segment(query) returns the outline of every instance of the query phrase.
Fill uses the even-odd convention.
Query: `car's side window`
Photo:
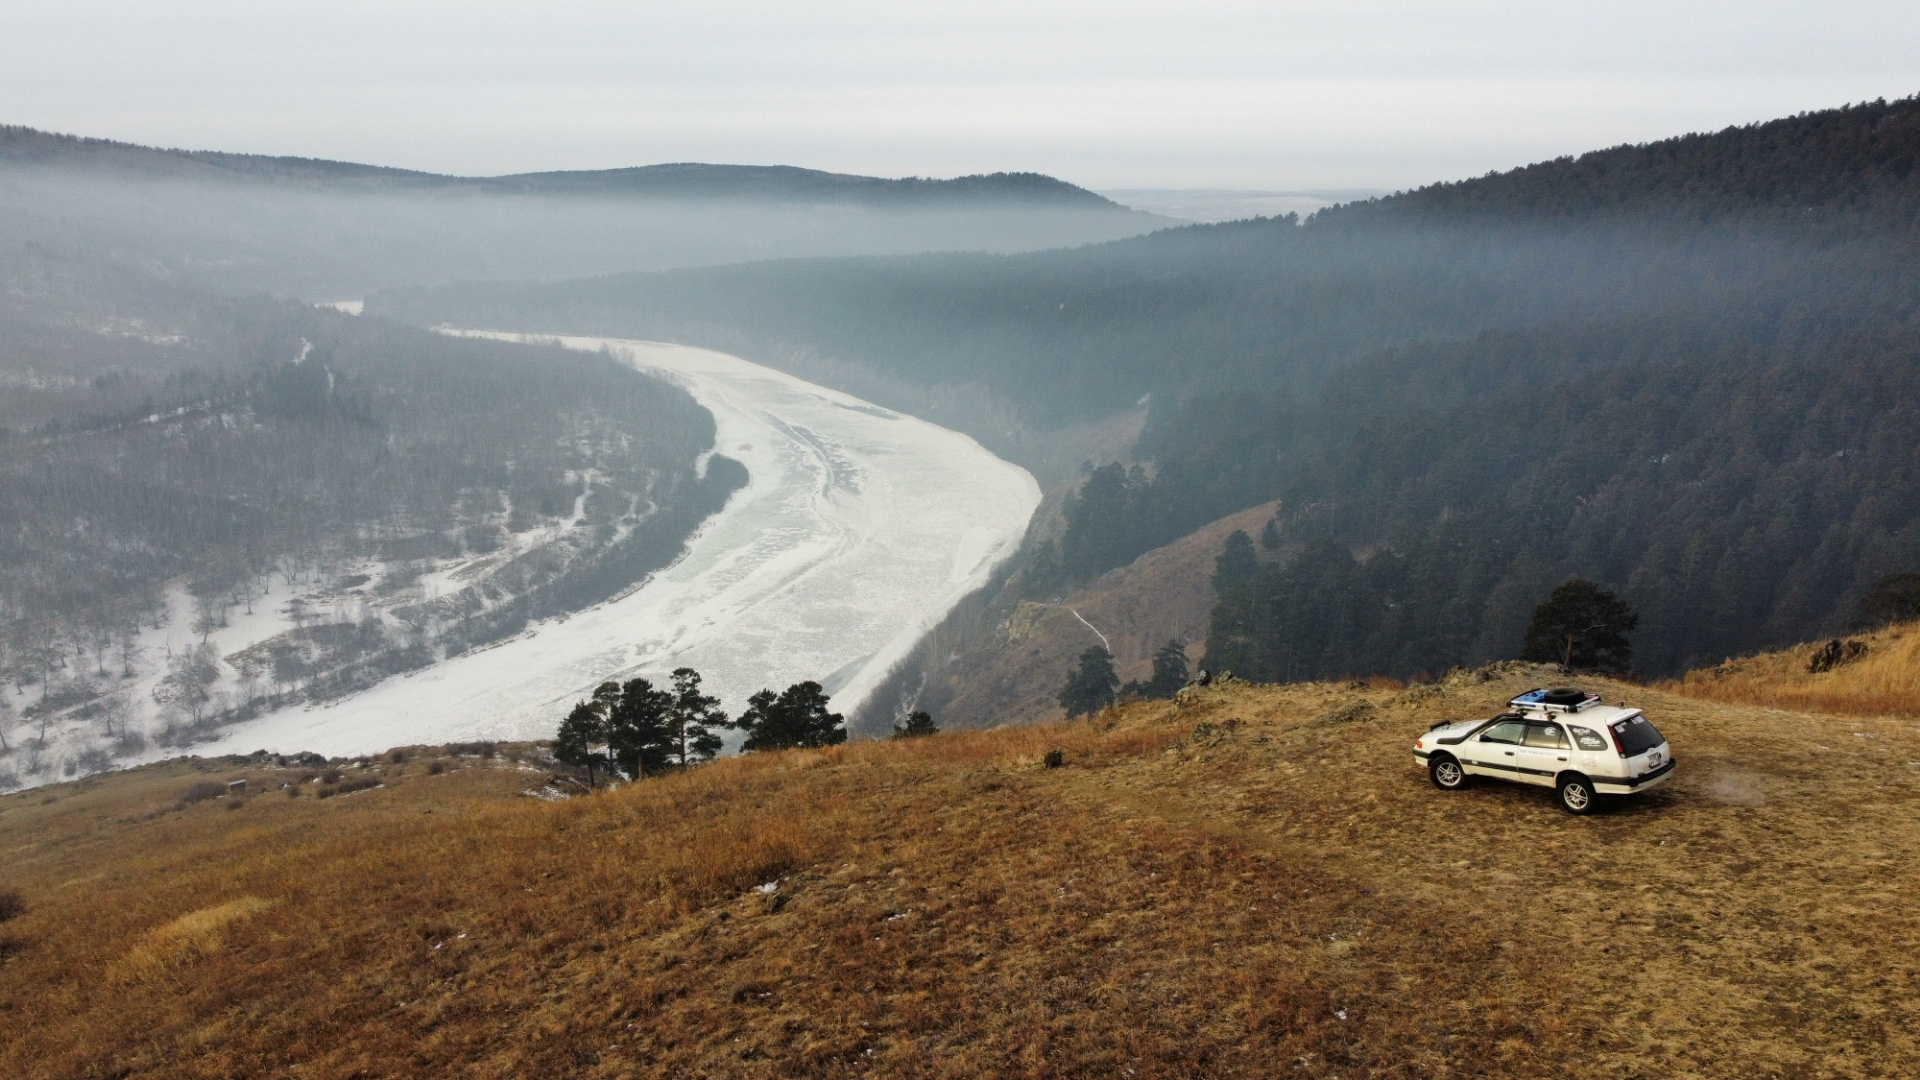
[[[1528,724],[1525,737],[1525,745],[1535,748],[1556,749],[1566,748],[1565,738],[1558,724],[1537,722]]]
[[[1581,749],[1591,751],[1603,751],[1609,749],[1609,745],[1605,739],[1593,730],[1575,725],[1568,725],[1568,731]]]
[[[1514,720],[1496,723],[1480,736],[1480,741],[1485,742],[1513,744],[1521,744],[1526,725],[1521,721]]]

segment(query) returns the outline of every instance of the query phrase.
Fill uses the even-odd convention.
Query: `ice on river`
[[[684,558],[635,591],[597,607],[538,624],[522,637],[400,677],[334,703],[285,710],[232,728],[196,753],[313,750],[332,755],[362,754],[404,744],[548,738],[571,705],[602,680],[643,676],[660,681],[676,666],[694,666],[733,713],[757,690],[814,678],[824,684],[842,713],[860,704],[921,636],[1017,548],[1041,494],[1033,477],[962,435],[737,358],[701,349],[640,341],[562,338],[569,347],[612,352],[682,383],[716,417],[717,450],[746,464],[751,482],[694,537]]]

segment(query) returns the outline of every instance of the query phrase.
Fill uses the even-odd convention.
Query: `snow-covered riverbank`
[[[548,737],[566,708],[603,678],[662,677],[677,665],[695,666],[732,712],[754,691],[811,678],[823,682],[843,710],[857,705],[930,627],[1016,548],[1041,495],[1032,477],[958,434],[731,356],[666,344],[569,338],[570,347],[602,348],[677,379],[716,416],[718,450],[748,465],[752,482],[698,532],[685,558],[624,598],[538,625],[521,637],[384,683],[338,702],[290,709],[232,727],[194,753],[313,750],[333,755],[366,753],[401,744]]]

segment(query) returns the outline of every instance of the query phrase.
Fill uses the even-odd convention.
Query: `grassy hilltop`
[[[1444,795],[1410,762],[1410,741],[1436,719],[1491,713],[1509,695],[1557,676],[1511,664],[1407,689],[1394,684],[1228,685],[1173,703],[1130,704],[1087,721],[736,758],[612,792],[554,802],[517,797],[546,779],[532,764],[424,751],[302,784],[291,799],[277,785],[326,768],[181,761],[0,799],[0,888],[18,889],[25,912],[0,925],[0,1074],[12,1077],[1273,1076],[1893,1076],[1920,1073],[1920,912],[1920,730],[1913,716],[1791,712],[1753,694],[1741,703],[1591,680],[1586,685],[1647,710],[1673,742],[1681,767],[1674,783],[1585,820],[1560,813],[1545,790],[1493,785]],[[196,783],[249,779],[245,797],[184,799]],[[1916,639],[1898,631],[1869,641],[1868,661]],[[1804,649],[1779,662],[1771,693],[1804,678],[1789,673]],[[1827,707],[1846,696],[1845,668],[1825,688]],[[385,786],[320,798],[375,778]]]

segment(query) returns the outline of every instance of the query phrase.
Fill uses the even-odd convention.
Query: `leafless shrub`
[[[217,798],[225,794],[225,785],[216,782],[202,781],[194,784],[178,797],[175,805],[182,807]]]
[[[381,786],[381,781],[376,776],[359,776],[340,783],[322,785],[316,796],[323,799],[369,789]]]

